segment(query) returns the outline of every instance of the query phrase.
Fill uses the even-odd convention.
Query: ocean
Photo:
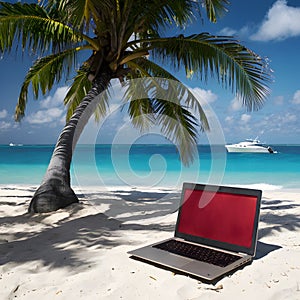
[[[182,166],[177,149],[174,145],[132,144],[134,145],[78,145],[75,150],[71,170],[72,186],[122,186],[137,187],[141,186],[150,188],[157,187],[170,187],[179,188],[184,181],[216,184],[246,186],[266,189],[299,188],[300,184],[300,145],[270,145],[278,152],[273,154],[237,153],[227,153],[224,146],[218,146],[200,145],[194,162],[189,166]],[[16,146],[0,145],[0,185],[24,184],[37,185],[41,182],[55,145],[22,145]]]

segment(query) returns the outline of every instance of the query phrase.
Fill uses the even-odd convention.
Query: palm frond
[[[130,69],[137,71],[129,76],[136,78],[147,77],[154,77],[154,82],[160,81],[163,77],[166,82],[168,82],[169,88],[174,94],[172,101],[175,99],[191,109],[200,123],[200,131],[209,130],[209,126],[207,118],[203,110],[201,103],[189,89],[184,85],[173,75],[163,68],[157,64],[153,62],[148,59],[142,57],[131,61],[127,63]],[[156,95],[157,96],[165,99],[170,96],[164,91],[160,96]],[[133,75],[136,74],[136,76]]]
[[[191,70],[196,74],[198,74],[201,80],[207,80],[209,75],[216,78],[224,86],[231,89],[241,97],[245,106],[250,110],[254,110],[260,108],[269,93],[269,89],[266,83],[271,81],[271,72],[266,61],[247,48],[243,46],[233,38],[220,36],[213,36],[206,33],[192,35],[187,37],[181,36],[177,37],[148,40],[149,44],[148,49],[151,53],[156,61],[160,61],[161,63],[170,65],[177,70],[182,68],[187,71]]]
[[[135,32],[143,33],[145,31],[150,29],[155,32],[175,24],[182,27],[188,23],[195,19],[194,12],[200,9],[199,3],[197,1],[185,0],[177,0],[173,1],[163,0],[148,0],[144,1],[135,1],[134,8],[136,9],[132,12],[136,14],[131,19],[136,23]]]
[[[181,160],[184,165],[189,165],[193,160],[196,153],[196,149],[198,133],[197,130],[199,124],[191,112],[182,106],[181,105],[172,103],[172,102],[159,99],[156,99],[154,105],[157,118],[156,119],[157,124],[159,125],[164,136],[178,146]]]
[[[87,75],[88,72],[83,70],[84,69],[77,70],[77,74],[73,80],[73,82],[66,95],[64,99],[64,104],[67,105],[67,111],[66,120],[69,120],[70,118],[73,114],[76,108],[80,103],[90,89],[91,89],[92,83],[88,80]]]
[[[69,74],[71,70],[73,65],[76,65],[76,59],[78,49],[73,49],[67,50],[62,53],[55,54],[47,56],[37,60],[33,65],[28,72],[22,85],[18,101],[15,112],[15,119],[18,121],[23,117],[27,102],[28,91],[30,84],[32,85],[33,93],[36,99],[39,97],[39,91],[45,94],[50,91],[54,83],[60,81],[63,74]]]
[[[58,3],[58,10],[67,12],[67,21],[70,21],[74,27],[81,28],[84,32],[89,32],[90,25],[91,21],[99,30],[101,26],[98,22],[103,22],[105,18],[112,14],[116,9],[116,0],[100,0],[102,1],[94,0],[79,0],[75,1],[71,0],[63,0]],[[58,2],[51,0],[53,6],[54,2]]]
[[[134,126],[142,131],[148,130],[154,124],[158,125],[164,136],[173,142],[178,146],[182,161],[187,165],[191,162],[194,157],[199,129],[202,129],[200,121],[193,110],[186,106],[184,104],[188,95],[187,88],[177,81],[164,78],[145,77],[147,78],[133,79],[128,81],[124,99],[129,102],[128,111]],[[198,101],[193,95],[193,101]]]
[[[67,111],[66,120],[68,121],[71,117],[75,111],[75,110],[92,86],[92,83],[88,79],[88,71],[81,67],[77,72],[77,74],[73,80],[73,83],[69,89],[67,94],[64,99],[64,104],[67,105]],[[108,102],[110,95],[108,89],[101,94],[101,99],[95,109],[94,115],[96,121],[100,121],[102,117],[106,115],[108,107],[109,106]]]
[[[125,82],[126,89],[124,93],[123,100],[125,103],[129,103],[128,108],[128,113],[131,119],[133,126],[137,128],[142,132],[147,131],[154,123],[152,102],[149,96],[149,85],[150,81],[132,79]]]
[[[111,90],[107,89],[106,90],[102,92],[100,97],[101,97],[97,104],[94,112],[94,116],[95,122],[100,122],[106,115],[108,111],[109,105],[109,99],[111,98],[110,91]]]
[[[134,127],[139,129],[141,132],[145,132],[150,129],[149,128],[155,124],[155,122],[153,112],[153,108],[151,99],[147,98],[141,98],[143,99],[138,99],[132,100],[130,101],[128,109],[128,113],[131,119],[131,121]]]
[[[12,50],[14,43],[18,44],[24,49],[28,49],[30,53],[33,52],[38,52],[41,54],[51,51],[54,53],[65,49],[76,43],[82,42],[84,36],[78,32],[75,32],[70,26],[63,23],[58,19],[53,18],[44,7],[36,4],[25,4],[19,3],[11,4],[3,2],[0,2],[0,50],[3,52]]]
[[[212,22],[216,22],[218,18],[222,16],[227,10],[226,6],[229,5],[230,2],[227,0],[205,0],[203,1],[206,9],[208,19]]]

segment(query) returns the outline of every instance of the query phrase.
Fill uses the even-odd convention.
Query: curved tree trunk
[[[63,129],[59,137],[54,150],[48,167],[46,173],[40,186],[36,191],[29,206],[29,212],[48,212],[63,208],[73,203],[78,202],[78,199],[71,187],[70,172],[70,167],[74,148],[84,127],[93,113],[98,102],[102,100],[98,96],[107,88],[112,77],[109,71],[100,73],[94,80],[92,88],[91,89],[76,109],[73,115]]]

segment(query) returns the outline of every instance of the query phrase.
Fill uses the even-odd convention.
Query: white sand
[[[222,279],[213,286],[182,275],[176,275],[171,272],[129,258],[128,251],[149,243],[172,236],[175,224],[178,194],[166,189],[148,191],[141,189],[123,191],[117,188],[111,191],[88,188],[84,191],[77,189],[81,203],[53,213],[29,216],[26,212],[35,187],[25,186],[0,187],[0,299],[133,299],[244,299],[300,299],[300,191],[290,190],[264,191],[262,205],[257,258],[250,265],[228,277]],[[161,198],[157,201],[153,201],[156,196]]]

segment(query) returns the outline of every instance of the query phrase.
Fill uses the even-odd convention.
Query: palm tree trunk
[[[63,129],[58,139],[45,175],[40,186],[36,191],[29,205],[29,212],[35,213],[38,212],[48,212],[63,208],[73,203],[78,202],[78,199],[71,187],[70,168],[73,151],[81,133],[94,111],[97,104],[102,99],[98,96],[105,90],[106,90],[112,77],[109,71],[100,73],[93,81],[93,85],[91,89],[76,109],[73,115]]]

